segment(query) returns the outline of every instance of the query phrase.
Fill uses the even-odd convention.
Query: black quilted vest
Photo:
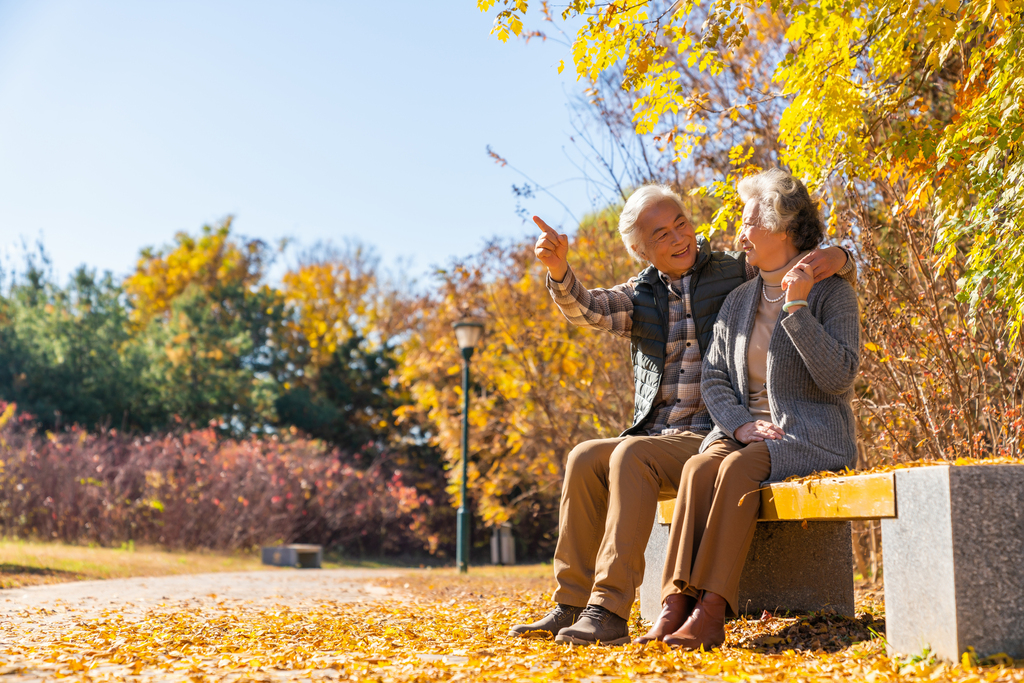
[[[634,372],[635,398],[633,425],[621,434],[627,436],[641,432],[645,423],[658,404],[660,385],[664,371],[665,353],[668,334],[668,289],[653,266],[649,266],[638,275],[634,290],[631,338],[631,353]],[[720,307],[729,293],[745,281],[745,254],[733,252],[712,252],[708,243],[703,237],[697,236],[698,255],[690,280],[691,307],[700,352],[702,359],[710,343]]]

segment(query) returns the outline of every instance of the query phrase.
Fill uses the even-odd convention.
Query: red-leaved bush
[[[414,486],[406,483],[387,455],[364,455],[365,467],[352,465],[360,459],[327,450],[318,442],[299,438],[252,438],[240,441],[220,439],[213,429],[157,436],[128,437],[114,433],[93,434],[77,429],[43,435],[27,424],[13,421],[14,405],[0,403],[0,527],[6,536],[49,538],[78,543],[93,542],[107,546],[130,541],[175,548],[246,549],[268,543],[311,542],[348,551],[393,554],[437,549],[439,539],[431,532],[433,516],[448,511]]]

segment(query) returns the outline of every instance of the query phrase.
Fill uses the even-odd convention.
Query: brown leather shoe
[[[624,645],[630,642],[627,621],[600,605],[588,605],[582,612],[578,621],[571,626],[562,629],[555,638],[555,642],[567,644],[582,645]]]
[[[657,619],[651,628],[645,635],[636,638],[632,641],[637,644],[642,644],[655,640],[659,640],[679,629],[688,619],[694,608],[697,600],[693,597],[678,593],[667,595],[663,603],[663,608]]]
[[[697,650],[703,647],[706,652],[725,643],[724,623],[727,606],[726,599],[716,593],[703,592],[692,613],[683,626],[673,633],[664,637],[664,642],[669,645],[687,650]]]
[[[585,608],[559,604],[539,620],[533,623],[513,625],[507,635],[520,637],[537,636],[545,636],[554,638],[560,630],[574,624],[579,618]]]

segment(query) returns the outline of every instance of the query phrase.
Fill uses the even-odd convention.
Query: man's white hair
[[[637,228],[637,221],[644,210],[666,199],[673,200],[685,215],[686,211],[681,197],[667,185],[657,184],[650,184],[641,187],[628,198],[621,212],[618,226],[620,234],[629,254],[637,261],[641,263],[647,262],[642,236]]]

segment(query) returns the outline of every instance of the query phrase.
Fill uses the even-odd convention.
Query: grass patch
[[[259,552],[174,551],[128,544],[118,548],[106,548],[12,539],[0,539],[0,589],[75,581],[206,573],[280,569],[261,564]],[[398,568],[423,567],[418,558],[352,559],[333,552],[326,552],[322,568]],[[551,566],[526,566],[522,568],[471,567],[471,572],[480,576],[493,576],[497,573],[550,578]],[[458,584],[458,573],[453,567],[435,569],[438,575],[445,573]]]
[[[262,569],[258,554],[220,553],[206,551],[184,552],[171,552],[154,548],[139,548],[132,546],[117,548],[92,547],[18,540],[0,540],[0,588],[13,588],[32,585],[57,583],[79,580],[88,580],[252,570]]]

